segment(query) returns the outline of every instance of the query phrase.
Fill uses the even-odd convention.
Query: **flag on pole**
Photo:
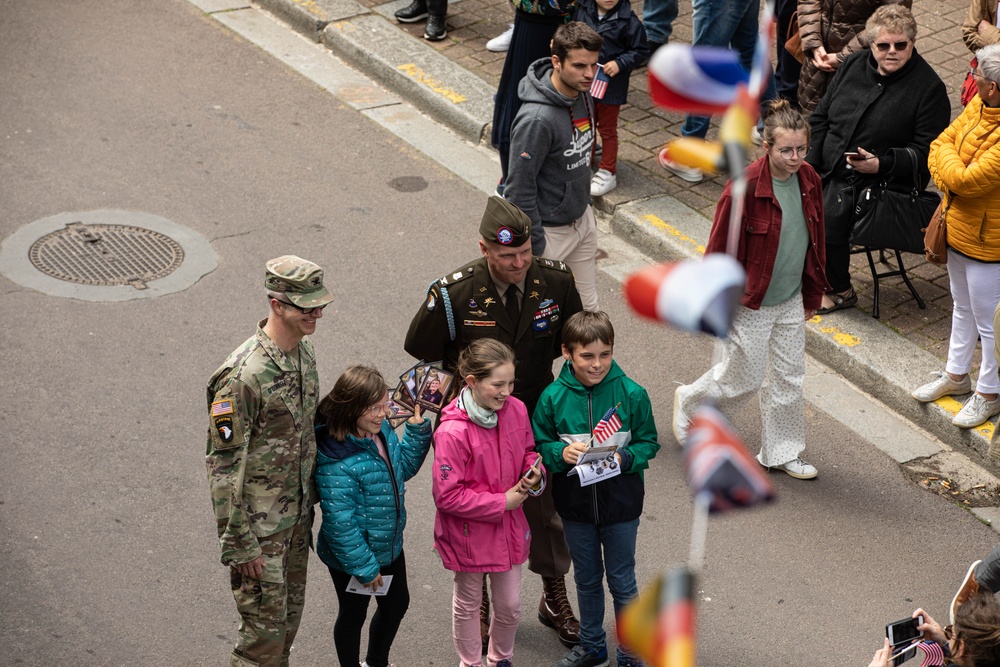
[[[600,444],[609,438],[621,428],[622,424],[616,413],[620,403],[607,411],[593,430],[593,438],[596,444]]]
[[[918,648],[924,653],[924,659],[919,667],[941,667],[944,663],[944,654],[940,645],[932,641],[927,641],[917,644]]]
[[[618,617],[617,630],[620,642],[641,657],[646,664],[657,667],[695,667],[696,610],[693,598],[694,575],[688,568],[681,566],[666,575],[662,574],[634,600],[623,608]]]
[[[592,97],[599,100],[603,99],[611,79],[604,71],[604,65],[598,64],[597,73],[592,83],[590,91]]]
[[[689,483],[696,497],[703,494],[711,499],[709,510],[713,513],[769,501],[774,498],[774,488],[721,413],[716,408],[704,405],[695,412],[690,424],[685,449],[685,456]]]

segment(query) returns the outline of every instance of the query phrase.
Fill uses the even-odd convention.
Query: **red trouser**
[[[597,120],[597,128],[602,141],[602,155],[599,169],[607,170],[612,174],[616,174],[616,168],[618,149],[618,120],[621,104],[605,104],[595,99],[595,113]]]

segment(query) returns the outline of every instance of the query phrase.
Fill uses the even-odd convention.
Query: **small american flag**
[[[924,658],[920,667],[941,667],[944,663],[944,654],[940,645],[932,641],[926,641],[918,644],[918,648],[924,653]]]
[[[622,424],[616,413],[620,403],[607,411],[600,421],[595,427],[593,431],[593,436],[596,444],[600,444],[609,438],[621,428]]]
[[[604,71],[604,66],[598,63],[598,70],[595,79],[593,80],[590,92],[593,98],[598,99],[603,99],[611,79]]]
[[[233,412],[232,400],[220,400],[222,401],[217,401],[212,404],[212,415],[215,416],[223,414],[228,414]]]

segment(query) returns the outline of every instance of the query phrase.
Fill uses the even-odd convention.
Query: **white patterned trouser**
[[[728,339],[720,343],[723,359],[692,384],[681,387],[677,394],[684,422],[688,422],[692,414],[702,403],[711,402],[731,421],[743,408],[754,393],[758,391],[762,424],[760,460],[764,465],[777,466],[797,458],[805,446],[803,381],[805,366],[805,325],[801,294],[783,303],[754,310],[740,306],[732,323]]]

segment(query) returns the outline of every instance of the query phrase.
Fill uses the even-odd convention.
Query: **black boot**
[[[396,11],[394,15],[397,20],[402,23],[413,23],[421,20],[427,18],[428,13],[426,0],[413,0],[408,6]]]
[[[431,41],[441,41],[447,36],[446,23],[446,19],[445,15],[436,15],[432,14],[428,16],[427,22],[425,27],[424,38]]]

